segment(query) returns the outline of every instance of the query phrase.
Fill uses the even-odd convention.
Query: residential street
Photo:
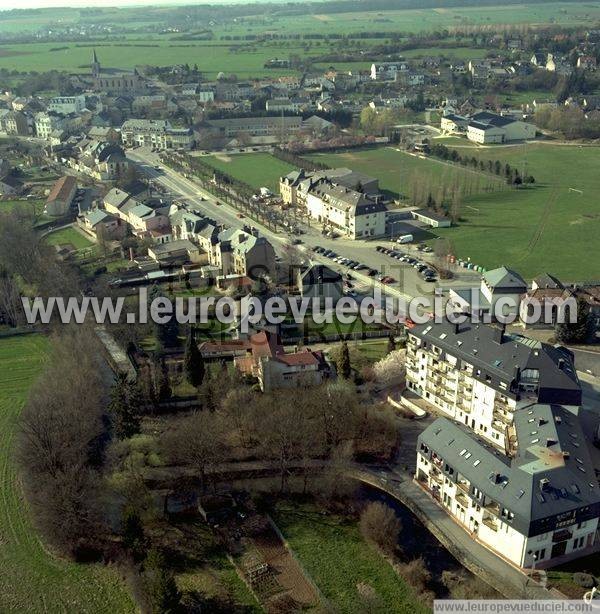
[[[457,269],[455,280],[433,284],[424,282],[414,268],[375,251],[375,247],[380,244],[390,247],[394,244],[383,239],[372,241],[353,240],[341,238],[333,239],[323,236],[315,226],[300,225],[305,232],[302,236],[303,243],[297,248],[305,253],[310,250],[311,259],[323,262],[335,269],[346,272],[346,268],[335,264],[330,260],[312,252],[312,248],[318,246],[333,250],[338,254],[362,263],[396,279],[397,283],[388,286],[375,282],[384,292],[396,298],[432,297],[436,286],[446,289],[450,287],[466,287],[479,284],[479,274],[463,269]],[[201,188],[194,182],[186,178],[180,173],[162,164],[157,153],[147,148],[139,148],[134,150],[128,150],[127,155],[132,161],[136,162],[144,173],[165,187],[175,196],[187,200],[202,214],[232,227],[240,228],[249,224],[255,226],[263,236],[269,239],[279,254],[283,252],[284,246],[288,245],[293,237],[281,232],[275,232],[247,217],[240,218],[236,209],[222,202],[209,192]],[[415,247],[404,245],[401,250],[417,253]],[[373,283],[370,279],[364,278],[365,282]],[[419,258],[423,259],[425,255],[419,253]]]

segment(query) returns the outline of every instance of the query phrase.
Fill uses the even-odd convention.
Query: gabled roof
[[[560,280],[554,276],[545,272],[544,274],[537,276],[533,281],[533,283],[542,289],[564,289],[564,286]]]
[[[341,274],[327,266],[323,264],[311,262],[307,268],[301,273],[301,278],[303,285],[327,283],[335,283],[342,284],[343,279]]]
[[[100,209],[93,209],[86,212],[83,217],[90,226],[94,227],[98,224],[106,220],[114,219],[114,216],[112,216],[105,211]]]
[[[64,200],[68,199],[72,192],[76,187],[76,179],[72,176],[64,176],[56,181],[47,199],[47,202],[52,202],[56,200]]]
[[[130,195],[126,192],[117,188],[112,188],[104,197],[104,203],[112,206],[119,209],[130,199]]]
[[[134,216],[139,218],[143,218],[152,217],[155,215],[155,211],[149,207],[142,204],[138,204],[128,211],[128,216]]]
[[[527,284],[521,276],[515,271],[502,266],[496,269],[490,270],[483,274],[483,279],[488,286],[494,289],[496,288],[522,290],[524,293],[527,289]]]

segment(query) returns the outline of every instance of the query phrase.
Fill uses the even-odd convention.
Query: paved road
[[[303,243],[298,249],[313,259],[323,262],[341,271],[347,270],[314,253],[311,249],[318,246],[333,250],[338,254],[362,263],[396,279],[397,283],[390,286],[392,295],[404,295],[410,297],[432,296],[436,285],[443,287],[464,287],[479,283],[479,275],[459,268],[457,278],[451,281],[432,284],[424,282],[413,268],[375,251],[376,245],[394,246],[390,241],[383,240],[371,241],[353,240],[342,238],[333,239],[323,236],[315,226],[301,225],[305,233],[302,237]],[[280,231],[275,232],[247,217],[240,218],[236,209],[224,203],[217,205],[218,198],[178,172],[162,164],[158,153],[152,152],[146,147],[127,151],[127,156],[133,161],[137,163],[143,172],[165,187],[168,191],[192,204],[201,213],[217,221],[232,227],[241,228],[245,225],[253,225],[272,243],[278,253],[282,253],[292,237]],[[415,247],[404,245],[401,250],[411,252],[423,259],[423,255],[418,253]]]

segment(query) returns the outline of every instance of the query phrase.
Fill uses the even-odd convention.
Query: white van
[[[404,244],[411,243],[414,239],[412,234],[407,234],[399,237],[396,242],[399,244]]]

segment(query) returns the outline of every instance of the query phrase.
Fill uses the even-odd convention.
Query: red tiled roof
[[[278,361],[290,366],[313,365],[318,365],[322,360],[322,354],[319,352],[312,352],[307,349],[300,352],[289,354],[281,354],[276,357]]]
[[[47,199],[47,202],[52,202],[56,200],[66,200],[76,186],[76,179],[71,176],[64,176],[56,181]]]
[[[284,352],[283,346],[282,346],[278,335],[273,334],[266,331],[262,331],[251,336],[250,341],[252,345],[252,355],[258,359],[263,356],[267,356],[274,357],[279,354]]]

